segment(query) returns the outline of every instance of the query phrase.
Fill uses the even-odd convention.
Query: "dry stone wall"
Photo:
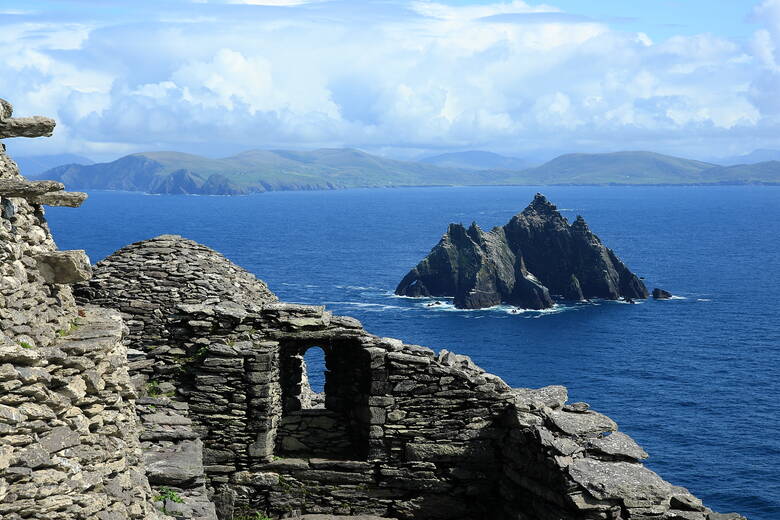
[[[62,184],[49,181],[29,181],[20,174],[16,164],[5,154],[6,146],[0,142],[0,518],[7,520],[36,519],[96,520],[158,519],[158,514],[144,468],[139,437],[140,427],[134,404],[135,394],[128,371],[127,349],[122,340],[125,328],[118,313],[94,307],[77,309],[69,284],[86,280],[92,272],[84,251],[58,251],[45,220],[42,205],[77,206],[86,199],[86,194],[64,192]],[[45,118],[12,118],[12,105],[0,99],[0,138],[51,135],[55,121]]]
[[[283,304],[271,296],[262,301],[224,292],[204,297],[200,303],[172,303],[150,328],[166,343],[135,342],[132,365],[147,386],[168,391],[173,398],[187,403],[189,420],[203,442],[203,462],[208,491],[222,520],[261,511],[277,518],[299,514],[374,515],[402,519],[447,519],[472,518],[526,520],[737,520],[741,516],[715,514],[685,489],[670,485],[640,463],[647,454],[610,419],[590,409],[586,403],[567,404],[566,388],[512,389],[496,376],[485,372],[467,357],[370,335],[353,318],[333,316],[322,307]],[[133,307],[127,307],[126,287],[165,254],[176,270],[175,252],[159,253],[158,241],[167,242],[170,250],[192,251],[191,243],[179,237],[166,236],[134,245],[130,255],[125,249],[98,266],[96,279],[78,289],[79,299],[99,294],[101,304],[123,310],[144,308],[159,295],[137,286],[132,292]],[[314,346],[324,349],[326,366],[325,409],[304,409],[309,399],[302,354]],[[204,253],[214,259],[206,273],[230,271],[220,264],[228,260]]]
[[[0,329],[10,340],[36,346],[46,346],[56,338],[56,331],[69,328],[69,321],[75,313],[75,306],[70,286],[51,283],[45,279],[37,260],[41,255],[53,253],[56,249],[41,206],[31,204],[24,198],[4,195],[0,183]],[[0,143],[0,180],[23,181],[16,165],[5,153],[5,145]]]
[[[122,343],[123,324],[116,312],[92,308],[86,310],[70,331],[48,347],[27,347],[8,341],[0,346],[0,517],[6,520],[38,518],[114,520],[159,518],[150,501],[151,491],[144,473],[138,436],[139,426],[133,403],[135,395],[127,370],[125,347]]]

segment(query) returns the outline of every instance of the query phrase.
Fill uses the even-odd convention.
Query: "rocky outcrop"
[[[674,296],[670,292],[660,288],[654,288],[652,292],[652,297],[655,299],[670,299]]]
[[[593,298],[616,300],[622,298],[629,300],[647,298],[648,292],[641,279],[632,273],[611,250],[605,247],[580,216],[571,225],[543,195],[537,194],[532,203],[504,226],[485,232],[474,223],[467,229],[462,224],[450,224],[448,231],[428,255],[402,279],[395,291],[398,295],[414,297],[454,297],[455,307],[467,309],[484,308],[504,303],[530,309],[552,308],[555,298],[578,301]]]

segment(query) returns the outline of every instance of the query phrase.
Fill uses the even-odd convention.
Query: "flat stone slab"
[[[613,420],[606,416],[597,412],[589,411],[585,413],[573,412],[554,410],[547,414],[550,421],[560,430],[570,435],[581,436],[591,434],[597,434],[609,431],[617,431],[617,425]]]
[[[37,137],[51,136],[56,125],[56,123],[53,119],[39,116],[16,118],[0,119],[0,139],[18,137],[28,137],[32,138]]]
[[[568,398],[568,391],[565,386],[551,385],[539,389],[523,388],[516,388],[512,391],[515,398],[515,405],[522,410],[531,410],[540,409],[544,407],[557,408],[562,407]]]
[[[597,499],[608,500],[620,500],[628,507],[635,507],[642,505],[664,504],[674,492],[674,486],[662,479],[654,472],[637,463],[619,462],[606,462],[585,458],[574,460],[568,467],[570,475],[574,481],[580,484]]]
[[[27,199],[29,203],[42,205],[62,207],[79,207],[89,196],[83,192],[75,192],[57,191],[31,197]]]
[[[203,446],[201,440],[186,440],[167,448],[152,445],[151,451],[144,451],[144,463],[150,483],[158,485],[187,486],[203,475],[202,454]]]
[[[602,437],[589,441],[588,448],[609,456],[620,456],[638,460],[646,459],[648,455],[631,437],[621,432],[615,432],[605,437]]]
[[[13,197],[24,198],[40,196],[53,192],[58,192],[64,190],[64,184],[56,181],[47,180],[45,181],[27,181],[11,179],[0,179],[0,195],[7,197]]]

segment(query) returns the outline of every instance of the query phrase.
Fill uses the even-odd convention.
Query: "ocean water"
[[[559,307],[546,312],[509,313],[509,308],[459,312],[450,305],[428,308],[425,301],[393,297],[392,292],[401,277],[433,248],[450,222],[478,222],[484,229],[503,224],[530,202],[536,187],[415,188],[306,192],[279,192],[241,197],[158,196],[95,191],[81,209],[53,208],[47,214],[59,245],[63,249],[85,248],[94,262],[126,244],[164,233],[180,234],[209,245],[265,280],[284,301],[326,305],[330,310],[358,318],[373,333],[439,349],[444,348],[471,356],[479,364],[517,388],[561,384],[568,386],[571,401],[584,401],[614,419],[652,455],[646,464],[672,483],[687,487],[718,512],[740,511],[751,520],[780,519],[780,430],[780,320],[777,313],[780,290],[780,187],[548,187],[541,190],[571,219],[581,213],[593,229],[651,288],[663,287],[679,297],[669,301],[648,301],[635,305],[607,302]]]

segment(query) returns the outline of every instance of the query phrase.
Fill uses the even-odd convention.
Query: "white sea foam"
[[[360,308],[371,311],[381,311],[390,310],[407,311],[411,309],[398,306],[375,303],[343,301],[326,301],[325,304],[330,305],[340,305]]]

